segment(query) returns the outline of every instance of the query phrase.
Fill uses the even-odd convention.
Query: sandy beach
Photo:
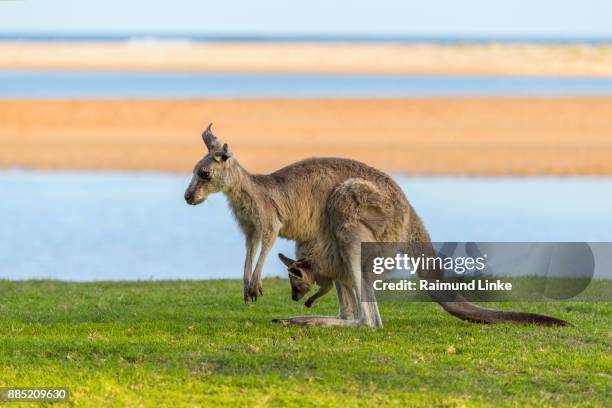
[[[0,166],[7,168],[156,170],[188,172],[204,151],[199,132],[212,120],[217,135],[228,143],[240,162],[251,171],[268,172],[300,159],[313,156],[339,156],[355,158],[388,171],[412,174],[531,175],[612,175],[612,97],[586,97],[582,98],[534,99],[500,98],[385,100],[226,100],[12,101],[0,101]]]
[[[0,43],[0,69],[19,70],[118,70],[163,71],[329,73],[427,74],[565,76],[612,76],[612,45],[566,44],[477,44],[453,45],[425,44],[327,43],[231,43],[130,41],[126,42],[31,42],[8,41]]]

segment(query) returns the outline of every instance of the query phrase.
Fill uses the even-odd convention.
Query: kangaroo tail
[[[556,318],[534,313],[495,310],[481,307],[469,302],[457,292],[446,292],[442,295],[431,291],[429,293],[436,302],[446,311],[452,315],[460,319],[471,322],[489,324],[507,322],[522,324],[534,324],[550,326],[572,326],[569,322]],[[419,271],[419,276],[430,281],[443,278],[443,273],[439,270],[429,270],[427,271]],[[423,241],[419,246],[423,253],[435,256],[435,252],[430,242],[424,243]]]
[[[495,310],[481,307],[467,301],[458,294],[453,302],[436,300],[444,310],[456,317],[469,322],[490,324],[495,323],[509,322],[523,324],[535,324],[549,326],[571,326],[571,324],[563,320],[539,314],[533,313]]]

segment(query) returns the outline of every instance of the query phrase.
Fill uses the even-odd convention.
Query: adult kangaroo
[[[278,236],[295,241],[298,254],[303,251],[335,282],[340,308],[339,316],[301,316],[282,320],[287,324],[331,326],[358,326],[381,327],[382,323],[376,302],[363,300],[361,290],[361,242],[399,242],[422,243],[426,253],[433,253],[430,238],[420,219],[397,184],[385,173],[354,160],[335,158],[315,158],[303,160],[266,175],[254,175],[247,172],[238,162],[226,144],[222,144],[212,132],[211,123],[201,135],[209,152],[194,166],[192,179],[185,193],[185,201],[193,206],[201,203],[212,193],[223,191],[246,238],[246,257],[244,265],[244,301],[253,301],[263,294],[261,280],[264,261]],[[453,303],[433,297],[449,313],[461,319],[481,323],[512,322],[552,325],[566,325],[563,320],[531,313],[510,312],[485,309],[455,297]],[[259,254],[253,272],[253,260],[259,248]]]

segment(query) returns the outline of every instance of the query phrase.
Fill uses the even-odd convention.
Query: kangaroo
[[[289,258],[280,252],[278,255],[281,261],[287,266],[292,292],[292,300],[298,301],[304,297],[310,290],[314,282],[319,286],[318,291],[312,296],[307,299],[304,305],[308,308],[320,297],[328,293],[334,285],[333,280],[326,278],[319,274],[312,267],[310,261],[301,259],[296,261]]]
[[[313,158],[294,163],[270,174],[260,175],[251,174],[240,165],[226,144],[222,144],[213,133],[211,123],[203,133],[202,137],[208,151],[194,166],[192,179],[184,195],[186,202],[191,205],[201,204],[210,194],[221,192],[225,194],[235,217],[245,236],[246,246],[243,280],[243,297],[245,302],[254,301],[263,294],[261,279],[264,262],[278,236],[295,241],[298,252],[309,254],[303,258],[315,263],[323,276],[333,280],[339,301],[339,316],[303,316],[278,320],[288,325],[344,326],[349,327],[383,327],[376,301],[365,301],[362,295],[361,258],[361,242],[397,242],[422,243],[425,255],[433,252],[430,236],[399,186],[386,174],[361,162],[339,158]],[[458,295],[451,302],[432,296],[449,314],[464,320],[481,323],[513,322],[552,325],[567,325],[565,321],[537,314],[491,310],[469,303]],[[253,263],[257,251],[259,252],[253,271]],[[434,272],[428,278],[436,278]]]

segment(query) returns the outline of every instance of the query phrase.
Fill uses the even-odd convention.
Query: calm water
[[[234,42],[274,43],[297,42],[336,43],[398,43],[419,44],[426,43],[455,45],[466,44],[481,44],[500,43],[519,44],[532,43],[555,44],[612,44],[612,38],[608,37],[586,36],[575,37],[557,36],[483,36],[473,35],[469,36],[417,35],[349,35],[329,34],[317,35],[313,34],[305,35],[282,35],[276,34],[260,35],[172,33],[138,32],[125,32],[123,33],[99,34],[69,33],[0,33],[0,41],[22,41],[53,42],[57,41],[84,42],[110,41],[115,42]]]
[[[0,279],[48,278],[72,280],[177,279],[241,278],[244,252],[243,239],[222,195],[216,195],[200,206],[187,206],[183,200],[183,192],[191,176],[150,173],[87,173],[2,171],[0,177]],[[421,216],[435,241],[612,241],[612,178],[531,178],[527,179],[435,178],[413,178],[397,177],[398,181]],[[292,242],[278,241],[264,269],[264,276],[284,275],[275,252],[293,253]]]
[[[353,97],[358,98],[399,97],[484,96],[564,96],[587,95],[612,95],[612,78],[542,78],[518,77],[359,75],[321,75],[265,74],[189,73],[125,73],[93,72],[22,72],[0,71],[0,98],[217,98],[256,98],[260,97],[301,98]]]

